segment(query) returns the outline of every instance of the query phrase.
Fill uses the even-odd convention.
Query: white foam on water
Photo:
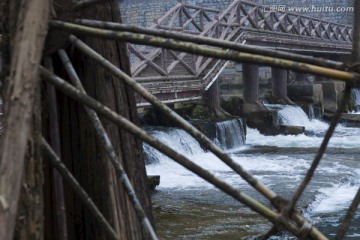
[[[200,189],[209,188],[214,188],[211,184],[207,182],[185,168],[170,159],[163,159],[157,164],[153,164],[147,165],[147,173],[150,175],[160,175],[161,179],[161,183],[159,186],[160,190],[162,188],[193,189],[194,188]],[[202,154],[190,155],[186,155],[190,160],[199,165],[203,168],[214,173],[217,176],[223,179],[223,180],[227,178],[226,174],[223,173],[231,173],[232,171],[227,165],[222,162],[215,156],[211,153],[204,153]]]
[[[292,135],[286,135],[266,136],[262,135],[257,129],[247,128],[247,139],[246,144],[256,146],[265,146],[288,147],[311,148],[320,146],[323,140],[323,136],[312,136],[301,134],[296,136]],[[356,148],[360,147],[360,128],[347,128],[340,125],[336,130],[334,134],[329,143],[329,147],[344,148]]]
[[[308,116],[303,110],[301,107],[297,106],[288,105],[284,105],[281,110],[277,112],[279,120],[279,124],[283,125],[300,126],[304,126],[305,130],[314,131],[323,131],[327,129],[329,125],[328,124],[317,119],[314,119],[310,120]]]
[[[350,205],[356,194],[359,188],[358,184],[353,185],[349,184],[335,184],[331,187],[327,188],[319,189],[320,194],[317,195],[315,201],[312,205],[311,210],[311,214],[322,213],[327,213],[338,212],[347,209]]]

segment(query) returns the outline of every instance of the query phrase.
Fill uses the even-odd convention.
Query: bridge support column
[[[266,111],[266,108],[260,103],[259,98],[259,67],[258,65],[250,64],[243,64],[243,87],[244,85],[243,94],[243,101],[244,99],[243,110],[244,114],[246,114],[254,112]]]
[[[287,87],[288,71],[285,69],[278,68],[272,67],[272,96],[276,102],[283,103],[287,103],[292,102],[288,99],[287,94]]]
[[[313,107],[315,112],[317,112],[316,116],[317,115],[322,115],[323,111],[323,89],[321,83],[324,79],[325,78],[314,76],[314,82],[307,81],[307,74],[295,72],[295,80],[292,85],[288,85],[288,95],[291,100],[297,104],[303,107],[303,109],[309,109],[309,107]]]
[[[244,84],[243,82],[244,90],[243,96],[244,100],[244,103],[255,103],[259,101],[259,69],[258,65],[248,64],[243,64],[243,78]]]

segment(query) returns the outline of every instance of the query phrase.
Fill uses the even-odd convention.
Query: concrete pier
[[[243,78],[244,94],[243,92],[244,103],[255,103],[259,101],[259,67],[258,65],[248,64],[243,64]]]
[[[287,87],[288,71],[285,69],[278,68],[272,67],[271,72],[272,70],[272,96],[277,100],[282,100],[287,101]]]
[[[267,111],[267,110],[259,100],[259,67],[258,65],[250,64],[243,64],[243,84],[244,88],[243,93],[243,97],[244,103],[242,107],[243,115],[245,116],[249,114]]]

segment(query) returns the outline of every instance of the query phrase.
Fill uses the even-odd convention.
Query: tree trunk
[[[104,215],[112,225],[122,239],[146,239],[132,205],[110,162],[96,138],[96,134],[90,121],[83,108],[59,92],[60,113],[61,144],[63,160],[84,188],[88,192]],[[121,80],[114,77],[104,70],[94,62],[77,52],[72,52],[73,63],[86,90],[89,94],[115,111],[129,119],[133,122],[138,123],[135,98],[132,90],[123,84]],[[129,177],[148,216],[152,219],[150,199],[142,150],[142,143],[135,138],[108,121],[102,119],[105,128]],[[67,210],[69,239],[106,239],[105,233],[99,230],[97,222],[78,199],[73,195],[72,190],[65,185],[66,204]],[[101,40],[86,38],[85,42],[113,63],[129,74],[130,70],[129,62],[124,44]],[[101,5],[88,7],[80,12],[83,18],[121,22],[119,4],[117,0],[113,0]],[[62,74],[62,70],[58,68],[57,73]]]
[[[38,85],[37,69],[42,55],[43,45],[47,31],[47,20],[49,16],[49,1],[45,0],[23,0],[16,6],[20,6],[18,12],[9,12],[9,22],[17,21],[14,39],[10,33],[11,47],[10,57],[11,62],[10,67],[10,76],[7,83],[8,89],[5,100],[8,106],[5,110],[5,118],[6,130],[1,143],[0,170],[1,175],[0,192],[0,239],[5,240],[9,240],[13,239],[14,230],[24,166],[24,161],[32,124],[32,114],[35,91]]]

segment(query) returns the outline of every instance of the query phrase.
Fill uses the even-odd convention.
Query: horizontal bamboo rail
[[[83,34],[100,38],[131,42],[138,44],[143,44],[171,49],[179,51],[192,53],[209,57],[220,59],[257,64],[289,69],[295,71],[308,73],[321,76],[339,80],[346,82],[351,86],[355,86],[356,81],[360,81],[360,75],[353,72],[349,72],[328,68],[318,66],[311,64],[301,63],[289,60],[254,54],[244,53],[238,53],[196,45],[189,43],[176,41],[171,39],[167,39],[158,37],[154,37],[142,34],[127,33],[118,31],[104,30],[96,28],[88,27],[76,24],[59,21],[50,21],[50,26],[54,28],[59,29],[73,33]]]
[[[157,37],[161,37],[165,38],[211,46],[227,49],[240,52],[258,54],[263,56],[267,56],[285,59],[305,63],[311,64],[319,66],[331,68],[339,70],[344,70],[348,67],[344,63],[325,59],[321,58],[311,57],[299,54],[289,53],[289,52],[273,50],[249,45],[245,45],[234,42],[219,40],[211,37],[195,36],[190,34],[174,32],[141,27],[111,22],[107,22],[94,20],[82,19],[78,19],[74,22],[86,26],[97,28],[118,31],[122,31],[134,33],[144,34]],[[251,29],[243,29],[246,31],[251,31]]]

